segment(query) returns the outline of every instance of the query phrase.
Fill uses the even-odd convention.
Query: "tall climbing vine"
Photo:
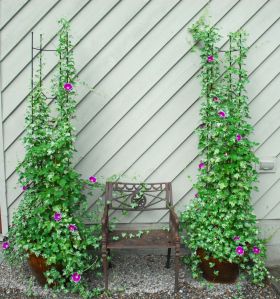
[[[250,199],[252,189],[258,189],[253,184],[258,179],[254,164],[259,162],[253,151],[253,147],[259,143],[248,140],[249,134],[254,130],[247,120],[249,115],[246,91],[245,89],[248,78],[244,63],[248,50],[245,44],[246,34],[240,31],[229,34],[229,48],[225,54],[226,60],[224,73],[220,75],[221,63],[218,49],[216,45],[220,37],[217,29],[206,24],[204,20],[200,20],[189,29],[195,41],[200,47],[201,69],[200,75],[202,88],[201,94],[203,101],[200,113],[202,123],[197,130],[199,137],[200,161],[198,166],[199,172],[197,181],[193,186],[197,191],[190,205],[181,215],[181,222],[187,234],[183,241],[191,250],[191,255],[188,261],[191,265],[193,277],[198,277],[201,273],[199,266],[200,259],[196,253],[198,248],[203,248],[207,256],[239,264],[249,275],[254,283],[263,284],[265,278],[268,274],[265,264],[266,249],[263,241],[259,239],[257,223]]]
[[[103,185],[96,181],[96,177],[92,176],[87,180],[82,179],[75,169],[71,162],[74,150],[74,129],[71,122],[75,112],[75,81],[76,75],[75,71],[72,46],[69,31],[70,27],[68,22],[62,18],[59,22],[61,28],[58,34],[59,42],[57,53],[59,59],[56,77],[53,81],[52,91],[54,96],[58,115],[51,119],[50,113],[42,87],[42,52],[40,52],[40,63],[36,78],[35,87],[31,92],[26,119],[26,134],[24,141],[26,152],[24,160],[18,165],[19,180],[23,187],[24,197],[13,217],[12,226],[9,232],[8,240],[3,245],[4,252],[10,262],[23,261],[31,254],[45,258],[51,268],[44,273],[46,277],[48,285],[54,284],[54,290],[58,292],[77,292],[85,298],[91,298],[99,294],[100,290],[92,286],[88,286],[84,278],[84,273],[90,269],[98,273],[101,265],[97,250],[100,248],[101,230],[100,222],[88,228],[84,222],[84,218],[87,214],[87,201],[84,188],[102,189]],[[93,250],[90,255],[89,249]]]

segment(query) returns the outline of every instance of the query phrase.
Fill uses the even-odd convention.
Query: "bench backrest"
[[[106,203],[110,209],[118,210],[135,211],[162,210],[168,209],[173,206],[172,195],[172,187],[170,182],[162,183],[135,183],[113,182],[106,182],[106,190],[105,197]]]

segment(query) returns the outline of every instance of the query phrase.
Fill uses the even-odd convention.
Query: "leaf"
[[[66,184],[66,180],[65,179],[61,179],[59,182],[60,186],[64,187]]]

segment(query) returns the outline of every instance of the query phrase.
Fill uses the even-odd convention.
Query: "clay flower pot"
[[[200,267],[203,272],[203,277],[207,280],[211,282],[220,283],[234,283],[236,280],[239,274],[239,265],[234,263],[232,263],[225,261],[221,262],[217,259],[210,257],[209,260],[205,260],[205,252],[203,249],[199,248],[198,250],[197,248],[197,255],[199,256],[201,260]],[[209,263],[215,263],[215,265],[212,269],[209,265]],[[214,275],[214,271],[218,271],[217,270],[219,271],[218,276]]]
[[[47,280],[45,276],[44,277],[44,272],[50,269],[51,269],[52,265],[47,265],[46,263],[46,259],[40,256],[37,257],[35,254],[29,252],[29,256],[28,261],[29,266],[33,274],[36,278],[39,283],[39,284],[43,286],[47,284]],[[62,265],[58,264],[56,264],[55,267],[59,272],[62,272],[63,268]],[[55,282],[48,286],[53,287],[58,284]]]

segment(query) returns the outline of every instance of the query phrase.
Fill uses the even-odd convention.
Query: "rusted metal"
[[[175,252],[175,292],[178,292],[178,281],[180,250],[179,223],[178,217],[174,211],[172,195],[172,187],[170,182],[162,183],[147,183],[143,184],[135,183],[111,182],[106,182],[105,201],[106,199],[102,223],[102,255],[105,286],[106,291],[108,288],[108,256],[111,249],[127,249],[136,248],[140,249],[157,248],[164,248],[168,249],[167,256],[166,268],[170,268],[170,261],[171,249],[173,248]],[[138,211],[165,210],[169,211],[169,230],[153,230],[139,234],[139,231],[136,224],[135,229],[127,230],[121,230],[109,231],[109,209],[113,210]]]

